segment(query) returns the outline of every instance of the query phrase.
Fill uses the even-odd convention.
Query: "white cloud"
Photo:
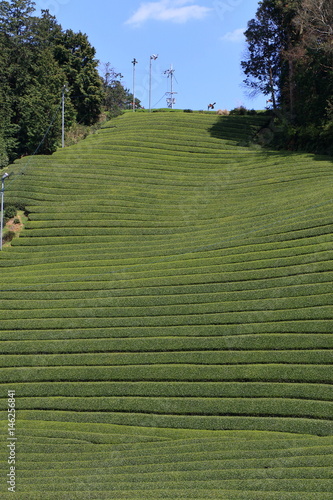
[[[246,30],[246,28],[238,28],[240,29],[235,29],[234,31],[226,33],[222,38],[221,36],[221,40],[226,41],[237,43],[243,41],[245,38],[244,33]]]
[[[125,23],[138,26],[149,20],[168,21],[176,23],[184,23],[192,19],[202,19],[213,9],[197,5],[186,5],[192,0],[162,0],[155,2],[143,2],[138,9]]]

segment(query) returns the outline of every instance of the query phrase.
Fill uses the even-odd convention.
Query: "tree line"
[[[333,0],[261,0],[255,18],[249,21],[245,34],[247,43],[247,52],[241,64],[245,74],[245,84],[253,94],[260,92],[266,95],[280,118],[281,140],[293,147],[332,153],[333,133]]]
[[[61,102],[62,90],[66,87],[65,123],[67,129],[77,123],[90,126],[98,122],[102,112],[117,114],[121,108],[131,101],[132,97],[129,91],[123,87],[121,80],[122,76],[106,63],[103,77],[99,75],[98,68],[99,61],[95,57],[95,50],[91,45],[86,34],[63,29],[54,16],[47,10],[42,10],[40,16],[34,15],[36,5],[30,0],[0,1],[0,169],[16,158],[33,153],[38,149],[38,153],[49,154],[55,151],[61,140]]]

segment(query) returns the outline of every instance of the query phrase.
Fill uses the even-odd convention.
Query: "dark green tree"
[[[20,130],[21,120],[20,115],[21,97],[25,94],[30,82],[30,78],[28,70],[31,59],[31,51],[29,47],[29,40],[31,40],[31,14],[34,9],[34,3],[28,0],[13,0],[10,2],[4,1],[0,3],[0,44],[1,48],[0,59],[1,78],[0,89],[1,99],[3,106],[1,111],[0,124],[2,139],[2,144],[6,151],[5,155],[11,160],[19,153],[20,145]]]
[[[64,72],[69,91],[68,95],[76,112],[76,118],[78,122],[87,125],[91,125],[97,122],[100,115],[103,96],[102,91],[102,86],[97,68],[98,62],[95,58],[95,50],[89,42],[86,34],[79,33],[75,33],[71,30],[66,30],[59,39],[54,52],[56,61]]]
[[[0,1],[0,30],[6,35],[7,39],[11,39],[13,43],[17,43],[23,40],[27,40],[31,35],[30,30],[31,18],[30,14],[35,11],[35,3],[30,0],[11,0],[10,2],[6,1]]]
[[[121,82],[123,77],[120,72],[118,74],[109,62],[103,65],[103,74],[102,78],[103,94],[103,106],[109,117],[113,117],[117,116],[121,113],[124,108],[124,103],[126,99],[126,92]]]
[[[290,96],[291,89],[290,84],[290,76],[292,69],[285,55],[294,42],[297,37],[297,31],[292,23],[296,10],[295,10],[300,0],[291,0],[287,3],[280,0],[262,0],[259,4],[255,19],[250,20],[245,34],[247,43],[247,55],[245,60],[240,63],[246,76],[245,83],[252,91],[253,95],[259,92],[271,97],[274,109],[282,99],[286,86]]]
[[[0,111],[0,169],[7,165],[9,161],[9,154],[7,142],[5,136],[6,132],[8,135],[8,127],[10,123],[11,114],[11,110],[10,103],[8,96],[9,92],[9,87],[7,73],[7,67],[9,59],[7,54],[7,50],[3,40],[3,36],[0,32],[0,100],[1,104]]]
[[[280,140],[297,148],[312,151],[332,152],[333,130],[333,4],[331,0],[261,0],[255,19],[250,21],[246,33],[248,45],[248,55],[242,66],[246,76],[245,82],[250,88],[268,95],[271,93],[274,106],[278,105],[284,118],[279,134]]]
[[[133,94],[127,89],[123,85],[121,81],[123,77],[121,73],[117,73],[115,69],[111,65],[109,62],[103,65],[101,69],[102,74],[103,98],[103,102],[104,110],[108,113],[109,117],[115,117],[122,113],[123,110],[131,108],[133,104]],[[136,98],[135,103],[137,109],[141,108],[141,101]]]
[[[331,0],[303,0],[296,10],[296,15],[293,20],[293,26],[298,32],[298,39],[284,54],[292,63],[294,71],[292,76],[294,93],[294,105],[297,124],[311,123],[320,124],[324,119],[329,117],[331,102],[333,105],[333,5]],[[285,104],[289,105],[288,99],[285,99]]]
[[[59,144],[61,133],[61,122],[60,105],[63,86],[67,86],[69,99],[66,99],[66,123],[68,127],[77,120],[88,125],[95,123],[98,119],[101,111],[102,85],[96,68],[95,51],[89,42],[86,35],[69,30],[64,32],[54,16],[45,9],[39,17],[33,16],[34,2],[27,0],[0,1],[0,96],[2,104],[0,112],[0,164],[6,163],[8,158],[12,161],[15,157],[35,152],[52,153]]]
[[[55,151],[60,142],[61,132],[61,91],[64,81],[64,76],[55,60],[52,57],[52,51],[49,47],[43,49],[34,51],[30,72],[31,84],[22,97],[20,101],[20,125],[21,147],[21,154],[30,154],[37,151],[44,154],[49,154]]]

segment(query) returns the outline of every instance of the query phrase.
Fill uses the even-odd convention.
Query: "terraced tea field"
[[[16,492],[18,500],[133,499],[172,499],[317,500],[332,499],[333,447],[332,359],[333,347],[332,280],[333,276],[332,191],[333,167],[332,159],[305,154],[263,150],[251,142],[253,131],[265,126],[265,116],[224,117],[197,113],[129,113],[106,124],[100,131],[78,144],[58,151],[51,157],[24,158],[8,169],[17,173],[6,182],[6,203],[23,202],[30,216],[23,233],[0,253],[1,278],[0,329],[1,349],[0,380],[1,388],[2,444],[0,448],[2,471],[1,498],[12,498],[4,478],[9,471],[8,456],[7,392],[15,391],[16,417]]]

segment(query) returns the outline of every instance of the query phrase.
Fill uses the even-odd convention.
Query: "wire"
[[[23,174],[23,173],[28,167],[33,159],[38,153],[38,152],[46,139],[47,135],[48,135],[50,130],[54,123],[62,106],[62,98],[59,103],[59,105],[53,116],[49,125],[42,139],[35,150],[31,156],[30,154],[27,163],[23,166],[22,170],[15,174],[11,176],[10,175],[10,179],[7,184],[7,188],[15,181],[16,177]],[[81,94],[83,95],[71,96],[69,97],[72,98],[80,98],[90,96],[92,96],[99,97],[95,94],[85,94],[87,95]],[[85,118],[83,116],[83,118],[81,121]]]
[[[61,101],[46,131],[42,139],[34,152],[32,156],[35,156],[38,152],[40,148],[45,140],[52,126],[56,119],[59,112],[60,108],[62,104],[62,101]]]
[[[57,117],[62,105],[62,100],[61,100],[57,109],[55,112],[43,137],[32,155],[30,155],[26,163],[20,171],[12,176],[10,174],[10,179],[11,179],[7,184],[7,188],[15,181],[16,177],[23,174],[23,173],[28,167],[40,149],[46,138]]]
[[[158,105],[161,100],[168,94],[166,92],[161,98],[153,107],[154,108]]]

